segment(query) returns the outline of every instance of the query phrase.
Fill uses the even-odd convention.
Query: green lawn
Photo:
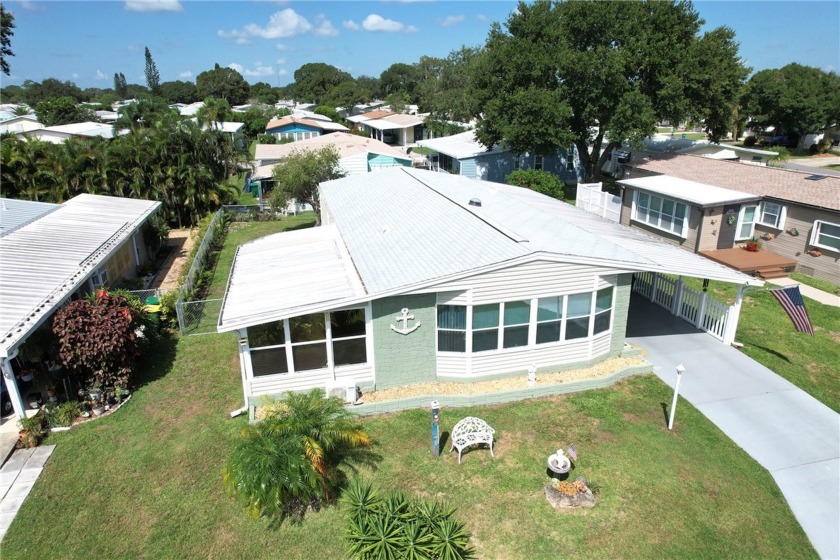
[[[825,169],[836,170],[840,171],[840,165],[828,165],[821,168]]]
[[[744,343],[743,352],[810,394],[834,410],[840,413],[840,371],[837,367],[837,358],[840,354],[840,308],[824,305],[805,296],[806,307],[815,330],[814,336],[796,332],[791,321],[772,295],[765,290],[754,288],[746,291],[735,341]],[[736,287],[730,283],[710,282],[709,293],[717,299],[732,304],[735,299]],[[686,283],[696,289],[700,288],[701,280],[687,279]],[[811,279],[806,282],[798,275],[791,275],[803,283],[820,283]],[[826,285],[820,284],[821,289],[825,289]]]
[[[840,285],[829,282],[824,280],[816,279],[806,275],[797,273],[790,273],[789,275],[791,279],[801,283],[821,290],[831,294],[840,295]]]
[[[402,489],[414,495],[448,500],[472,533],[479,558],[529,559],[578,558],[811,558],[817,557],[770,475],[689,404],[681,400],[674,431],[667,431],[663,403],[670,403],[671,390],[651,374],[633,378],[606,389],[497,406],[442,411],[443,433],[466,414],[484,417],[498,432],[494,459],[485,449],[466,453],[460,466],[453,454],[434,459],[429,452],[429,412],[420,410],[362,419],[383,459],[377,470],[361,472],[380,489]],[[242,509],[222,493],[220,472],[246,419],[229,419],[226,413],[243,405],[235,336],[213,335],[165,339],[147,359],[131,400],[116,414],[47,438],[58,446],[2,543],[2,559],[75,558],[269,558],[300,559],[344,558],[343,512],[334,506],[308,515],[302,524],[270,528],[247,517]],[[579,456],[574,475],[586,475],[600,502],[593,510],[565,513],[554,512],[542,497],[546,457],[559,447],[575,443]],[[214,276],[212,293],[222,293],[235,244],[276,230],[276,222],[257,222],[231,230]]]

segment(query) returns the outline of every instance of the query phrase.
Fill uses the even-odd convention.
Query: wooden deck
[[[766,279],[771,278],[786,276],[788,272],[794,269],[796,265],[795,261],[768,251],[762,250],[751,252],[741,248],[737,247],[729,249],[704,251],[699,252],[702,256],[744,273],[756,275]]]

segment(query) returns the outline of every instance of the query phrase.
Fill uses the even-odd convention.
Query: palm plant
[[[281,523],[286,519],[301,520],[308,508],[317,509],[334,501],[347,478],[345,469],[354,470],[358,464],[374,465],[379,458],[372,452],[373,441],[344,407],[339,398],[324,398],[323,390],[315,389],[306,393],[287,393],[282,405],[260,422],[245,428],[228,464],[223,471],[223,481],[226,492],[240,501],[253,518],[265,517],[272,523]]]

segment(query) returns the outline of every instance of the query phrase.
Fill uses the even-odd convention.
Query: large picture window
[[[812,237],[811,244],[822,248],[834,251],[840,251],[840,225],[818,220],[814,222],[814,227]]]
[[[770,202],[763,202],[760,207],[758,223],[776,229],[783,229],[786,210],[786,208],[782,205]]]
[[[438,351],[463,353],[467,351],[467,340],[471,343],[471,352],[478,353],[554,343],[590,337],[610,330],[613,304],[613,288],[609,287],[597,291],[516,301],[469,306],[461,305],[437,305]]]
[[[250,350],[252,370],[255,377],[289,373],[291,361],[291,371],[297,372],[328,368],[330,364],[328,349],[332,349],[333,365],[337,367],[347,365],[367,363],[366,325],[364,309],[354,309],[328,313],[319,313],[248,327],[247,332]]]
[[[644,192],[636,191],[636,197],[635,220],[642,222],[654,227],[685,237],[685,224],[687,213],[687,205],[673,200]]]

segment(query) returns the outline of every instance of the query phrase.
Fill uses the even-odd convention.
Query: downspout
[[[13,408],[17,419],[26,417],[26,409],[23,400],[21,396],[10,360],[17,355],[17,350],[14,350],[9,358],[4,358],[0,359],[0,369],[2,369],[3,381],[6,385]]]

